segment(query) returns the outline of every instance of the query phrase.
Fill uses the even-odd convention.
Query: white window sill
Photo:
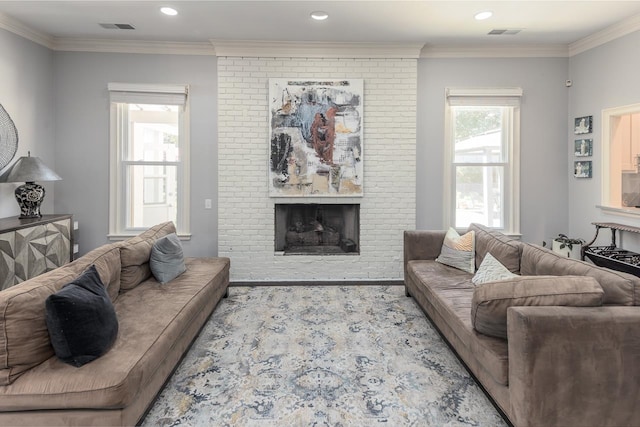
[[[618,207],[599,205],[595,206],[600,209],[606,213],[617,215],[628,217],[640,217],[640,208],[628,207]]]

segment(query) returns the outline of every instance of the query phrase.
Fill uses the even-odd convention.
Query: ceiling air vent
[[[136,28],[130,24],[126,24],[108,23],[100,23],[99,25],[104,28],[107,29],[112,29],[129,30],[133,30]]]
[[[517,34],[522,30],[520,29],[494,29],[489,32],[488,35],[513,35]]]

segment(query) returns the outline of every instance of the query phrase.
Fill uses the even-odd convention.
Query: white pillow
[[[475,270],[475,231],[469,231],[461,237],[454,228],[449,228],[445,236],[440,255],[436,259],[436,261],[449,266],[460,269],[469,273],[473,274]]]
[[[475,285],[479,285],[484,283],[510,279],[519,276],[511,272],[495,258],[489,253],[487,253],[484,258],[480,266],[472,279],[472,283]]]

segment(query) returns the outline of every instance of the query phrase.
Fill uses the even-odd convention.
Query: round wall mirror
[[[16,154],[18,145],[18,134],[14,123],[2,105],[0,105],[0,170],[7,166]]]

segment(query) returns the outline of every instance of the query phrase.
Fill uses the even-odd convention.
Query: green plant
[[[578,245],[582,245],[586,242],[582,239],[576,239],[570,238],[564,234],[560,233],[554,240],[561,243],[559,247],[559,249],[564,249],[565,247],[569,249],[570,250],[572,250],[574,244]]]

